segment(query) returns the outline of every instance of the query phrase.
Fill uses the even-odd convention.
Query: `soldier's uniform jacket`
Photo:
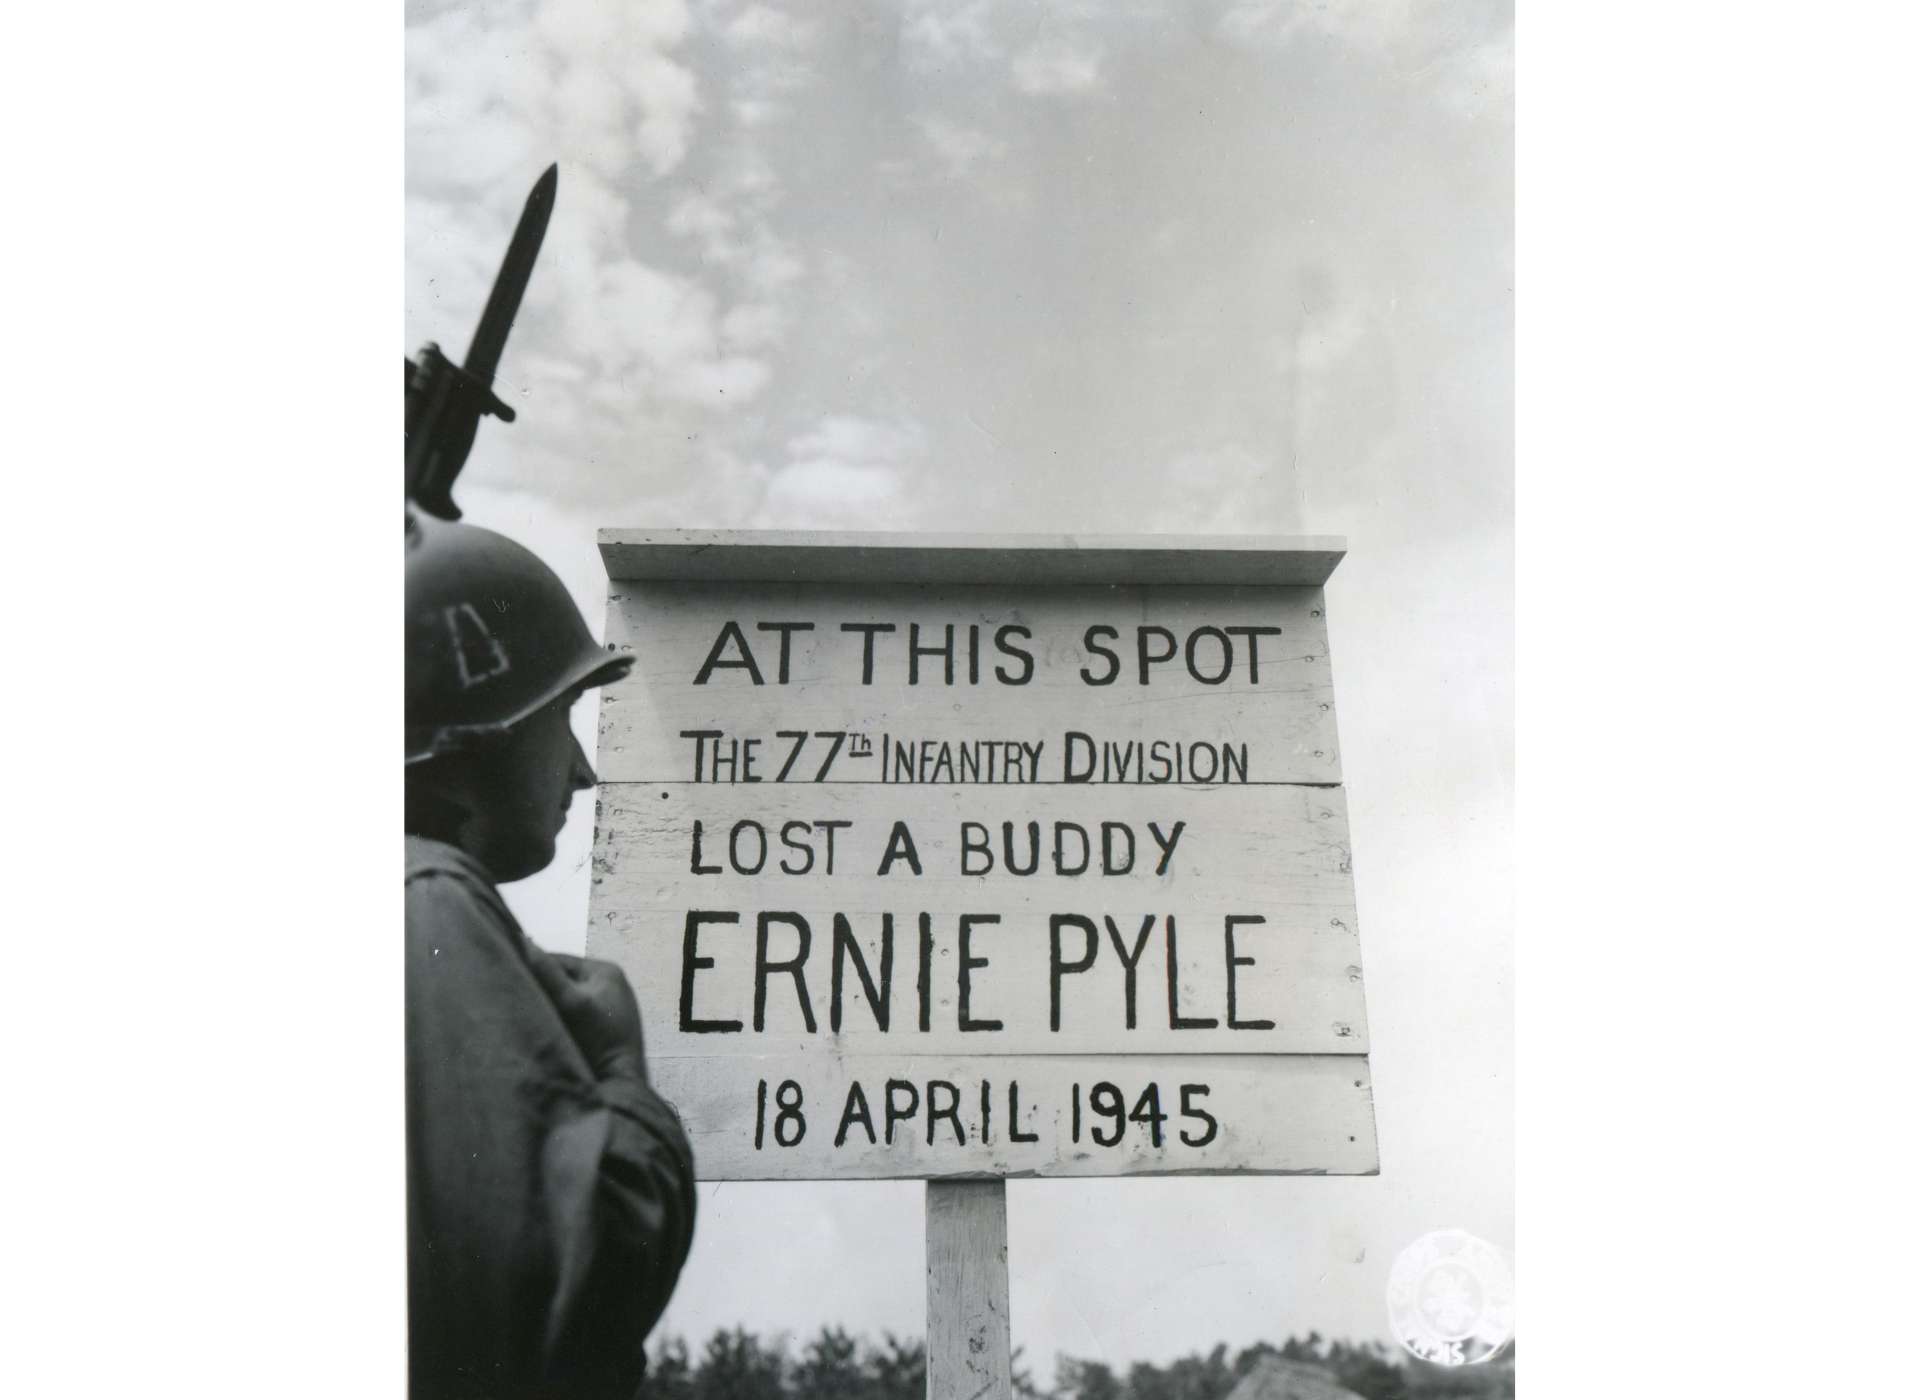
[[[414,1400],[444,1397],[632,1397],[644,1376],[643,1342],[672,1292],[691,1242],[696,1197],[690,1148],[676,1115],[641,1078],[596,1078],[531,969],[545,954],[528,942],[482,866],[454,847],[409,834],[406,844],[406,1001],[410,1267],[410,1370]]]

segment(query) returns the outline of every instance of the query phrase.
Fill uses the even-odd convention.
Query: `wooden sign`
[[[603,692],[589,951],[625,967],[640,998],[653,1080],[684,1118],[704,1180],[1377,1171],[1360,954],[1321,584],[1343,552],[1339,541],[1163,538],[1087,540],[605,531],[610,643],[636,655],[631,676]]]

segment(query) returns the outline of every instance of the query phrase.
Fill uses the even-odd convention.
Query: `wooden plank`
[[[604,692],[589,950],[625,965],[639,993],[657,1080],[682,1109],[708,1180],[1377,1171],[1365,1052],[1368,1038],[1322,591],[1328,561],[1300,542],[1075,541],[667,534],[607,536],[611,587],[608,641],[636,657],[632,676]]]
[[[637,658],[632,673],[601,695],[599,767],[606,781],[779,780],[810,781],[821,772],[831,739],[812,738],[787,768],[793,742],[779,734],[850,735],[825,771],[826,782],[919,779],[945,745],[956,774],[971,755],[982,779],[1040,784],[1069,781],[1339,783],[1341,775],[1322,592],[1311,587],[955,586],[933,591],[903,586],[705,584],[624,582],[610,590],[607,641]]]
[[[661,1055],[1125,1053],[1358,1053],[1368,1045],[1344,791],[1338,788],[866,787],[848,784],[729,786],[617,783],[599,792],[592,888],[592,950],[623,965],[637,989],[651,1047]],[[760,973],[761,916],[772,911],[765,927],[769,964],[803,956],[795,973]],[[960,1005],[961,917],[967,914],[966,1022]],[[693,965],[687,963],[688,911],[704,911],[694,930]],[[920,1030],[921,963],[926,963],[927,1030]],[[913,862],[899,854],[902,829],[913,841]],[[835,916],[842,916],[853,947],[840,946]],[[833,1013],[836,964],[841,990],[838,1027]],[[726,1021],[738,1030],[698,1029]]]
[[[1010,1400],[1012,1387],[1005,1186],[1002,1180],[928,1182],[926,1189],[927,1319],[926,1323],[927,1400]]]
[[[813,1055],[734,1059],[650,1057],[652,1082],[680,1113],[693,1145],[697,1175],[703,1180],[780,1180],[923,1177],[1268,1174],[1374,1175],[1378,1169],[1368,1061],[1365,1056],[1039,1056],[1031,1058]],[[1118,1121],[1093,1103],[1093,1090],[1103,1083],[1118,1089],[1125,1110]],[[1140,1102],[1149,1084],[1155,1085],[1164,1120],[1155,1146],[1150,1111]],[[856,1112],[845,1122],[856,1082],[871,1119],[871,1137]],[[1076,1139],[1073,1110],[1075,1084],[1080,1086],[1080,1123]],[[895,1113],[889,1140],[887,1113],[890,1097]]]
[[[646,529],[602,529],[598,541],[610,579],[735,580],[861,583],[1074,583],[1323,585],[1346,551],[1344,538],[1325,537],[1135,535],[1131,536],[917,534]]]

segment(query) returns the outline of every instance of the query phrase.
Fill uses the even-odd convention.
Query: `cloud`
[[[1444,110],[1471,120],[1488,115],[1509,122],[1513,90],[1514,51],[1511,6],[1504,0],[1459,0],[1443,5],[1407,0],[1321,0],[1311,5],[1292,0],[1236,0],[1219,20],[1218,32],[1227,42],[1246,47],[1280,49],[1304,37],[1334,41],[1354,53],[1390,60],[1405,81],[1429,83]],[[1492,38],[1476,42],[1474,35],[1491,34]]]
[[[786,315],[779,308],[764,304],[750,303],[734,307],[722,318],[719,329],[723,342],[733,349],[754,349],[770,346],[778,341],[786,326]]]
[[[626,92],[617,77],[604,64],[574,63],[566,66],[554,90],[553,107],[562,142],[567,149],[593,153],[597,146],[605,146],[598,163],[608,174],[616,174],[628,159],[628,143],[625,139]]]
[[[817,454],[866,459],[898,459],[924,450],[925,434],[917,424],[903,421],[889,422],[848,415],[833,415],[822,419],[813,429],[792,439],[789,446],[798,455]]]
[[[755,290],[764,294],[775,294],[798,280],[805,272],[805,264],[790,247],[763,230],[757,237],[746,267],[745,280]]]
[[[704,193],[684,195],[673,204],[666,221],[666,228],[677,236],[694,239],[700,246],[703,260],[724,264],[737,260],[741,250],[737,235],[739,220],[735,213]]]
[[[810,52],[816,38],[816,26],[786,10],[762,3],[752,3],[729,20],[717,9],[704,16],[705,26],[713,31],[725,49],[730,97],[728,107],[736,127],[745,133],[775,125],[792,115],[794,97],[811,82],[815,72]]]
[[[1357,300],[1344,300],[1321,308],[1304,317],[1293,340],[1290,357],[1293,366],[1304,374],[1315,375],[1323,374],[1351,354],[1361,344],[1370,324],[1368,309]]]
[[[764,496],[769,470],[727,443],[741,412],[762,399],[773,378],[771,357],[794,320],[790,299],[807,263],[769,221],[783,194],[772,164],[750,133],[700,120],[711,105],[726,113],[738,101],[772,102],[808,80],[802,51],[813,28],[766,3],[704,8],[698,22],[717,43],[694,44],[696,22],[683,0],[507,0],[489,7],[413,5],[407,32],[407,349],[436,338],[457,354],[480,312],[530,182],[549,159],[562,163],[560,197],[499,378],[500,390],[527,411],[510,431],[483,432],[468,471],[473,490],[513,490],[525,483],[601,506],[659,500],[715,525],[739,525]],[[656,240],[660,229],[698,256],[693,268]],[[733,56],[708,69],[716,49]]]
[[[741,216],[706,194],[691,194],[677,201],[665,221],[669,231],[696,244],[703,262],[732,273],[745,299],[723,317],[719,334],[735,348],[771,346],[777,342],[787,323],[786,313],[772,302],[804,274],[805,266],[790,247],[774,236],[761,221],[743,232]]]
[[[1241,43],[1262,42],[1281,45],[1303,32],[1319,32],[1362,46],[1386,47],[1408,36],[1422,17],[1414,0],[1319,0],[1311,5],[1294,0],[1236,0],[1219,22],[1222,36]]]
[[[852,415],[830,415],[788,443],[790,461],[773,476],[760,512],[760,522],[786,528],[900,528],[910,522],[915,496],[911,488],[926,450],[926,434],[919,424],[910,420],[886,421]]]
[[[922,0],[913,6],[901,26],[901,43],[908,63],[919,70],[944,69],[996,57],[999,52],[990,35],[990,5],[983,0],[957,5],[945,0]]]
[[[532,5],[454,8],[427,15],[406,29],[409,340],[458,338],[476,319],[527,190],[540,168],[557,156],[563,163],[561,195],[529,294],[527,312],[570,305],[598,290],[602,267],[628,255],[629,189],[676,166],[685,157],[698,98],[695,77],[667,54],[686,37],[689,21],[683,0],[643,0],[612,6],[597,0],[544,0]],[[416,308],[425,334],[412,333]]]
[[[811,27],[785,12],[763,4],[752,4],[725,27],[724,36],[730,43],[740,46],[766,46],[789,49],[804,46],[811,38]]]
[[[1295,473],[1289,464],[1256,454],[1241,444],[1229,443],[1179,454],[1165,469],[1160,503],[1154,517],[1164,530],[1174,533],[1219,534],[1300,532],[1302,513]]]
[[[718,198],[757,212],[764,212],[777,200],[781,184],[770,163],[758,145],[752,142],[737,142],[716,161],[717,170],[712,187]]]
[[[1449,58],[1437,66],[1437,96],[1445,106],[1467,121],[1490,120],[1505,124],[1510,122],[1515,88],[1515,51],[1513,30],[1509,27],[1488,41]]]
[[[969,176],[980,164],[1002,157],[1006,150],[1005,142],[980,131],[937,117],[923,117],[916,120],[928,144],[944,171],[950,178],[959,179]]]
[[[415,195],[405,199],[406,240],[405,255],[406,278],[405,331],[409,353],[428,340],[446,340],[449,353],[458,354],[463,347],[455,344],[463,318],[470,321],[484,303],[497,268],[497,253],[490,259],[469,232],[461,209],[444,201]]]
[[[1101,56],[1097,50],[1087,50],[1058,41],[1046,41],[1028,48],[1015,58],[1012,69],[1015,87],[1029,95],[1048,96],[1075,95],[1092,90],[1100,81]]]
[[[687,150],[691,120],[699,105],[694,77],[689,71],[658,55],[651,54],[637,60],[630,71],[632,84],[644,113],[636,134],[641,152],[657,175],[668,174],[680,164]]]
[[[597,297],[573,328],[575,338],[597,358],[604,373],[668,398],[723,409],[744,405],[764,387],[770,371],[763,362],[722,351],[720,317],[714,295],[698,282],[662,271],[628,258],[601,269]]]
[[[876,523],[883,517],[891,515],[901,498],[901,485],[896,473],[882,466],[820,460],[792,464],[777,475],[771,487],[765,513],[792,528],[827,528]]]
[[[700,98],[694,74],[670,55],[688,34],[689,17],[683,0],[635,0],[615,5],[598,0],[543,0],[535,6],[449,9],[406,28],[408,170],[410,184],[484,191],[548,152],[564,152],[570,162],[585,163],[607,178],[620,177],[637,155],[656,178],[677,168],[687,153]]]

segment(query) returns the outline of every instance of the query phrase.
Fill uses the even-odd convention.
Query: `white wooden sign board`
[[[884,536],[605,531],[610,643],[636,655],[631,676],[602,693],[589,951],[625,967],[640,997],[654,1083],[683,1115],[703,1180],[1217,1173],[1373,1173],[1377,1168],[1359,943],[1321,585],[1344,550],[1338,540]]]

